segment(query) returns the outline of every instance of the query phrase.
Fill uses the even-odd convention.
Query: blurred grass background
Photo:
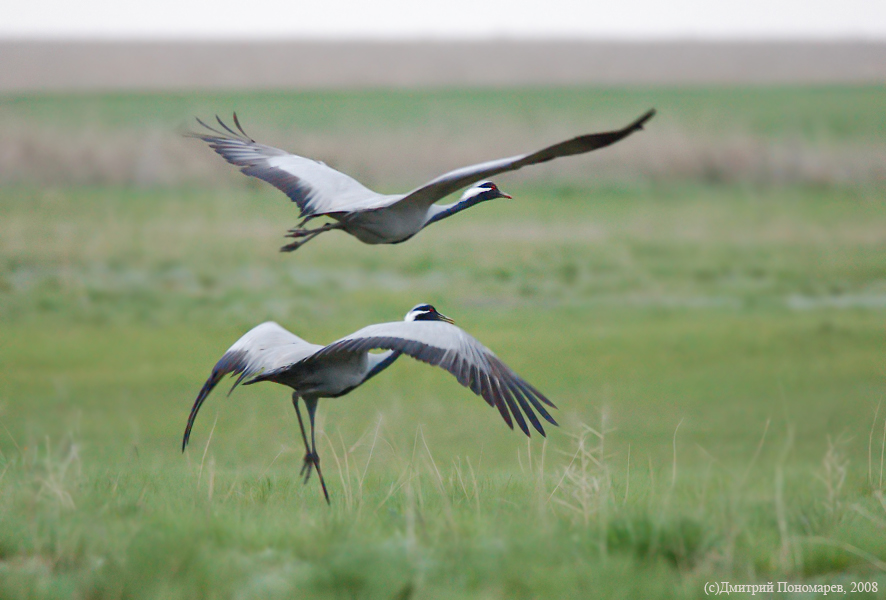
[[[704,581],[831,583],[886,580],[884,474],[884,310],[886,306],[886,120],[884,87],[534,89],[157,95],[147,94],[9,96],[0,108],[0,370],[0,474],[0,588],[12,598],[376,597],[574,597],[593,589],[608,597],[701,597]],[[328,510],[315,486],[297,481],[302,453],[287,389],[265,384],[211,397],[195,427],[192,448],[182,457],[179,438],[194,396],[217,358],[249,327],[271,318],[310,341],[324,344],[371,322],[400,319],[417,302],[432,302],[556,402],[562,427],[529,444],[447,374],[404,360],[346,398],[320,404],[321,452],[334,503]],[[513,198],[483,205],[424,231],[404,245],[369,247],[334,232],[287,256],[276,252],[296,211],[278,191],[242,176],[198,142],[179,137],[199,117],[238,112],[246,131],[260,141],[323,160],[381,191],[403,191],[453,167],[525,151],[578,133],[619,127],[653,105],[660,112],[644,131],[609,149],[495,179]]]

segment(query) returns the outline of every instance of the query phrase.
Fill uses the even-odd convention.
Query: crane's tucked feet
[[[298,238],[303,237],[310,235],[316,231],[312,229],[299,228],[297,227],[288,230],[284,237],[294,238]]]
[[[295,241],[280,248],[280,252],[292,252],[321,233],[335,229],[341,229],[341,224],[337,223],[331,223],[313,229],[297,228],[290,229],[284,237],[293,238]]]
[[[310,452],[305,454],[302,468],[300,472],[300,476],[304,476],[304,484],[308,483],[314,467],[318,469],[319,473],[319,465],[320,461],[319,456],[316,452]]]

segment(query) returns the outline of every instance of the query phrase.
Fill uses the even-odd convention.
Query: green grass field
[[[0,598],[701,598],[705,583],[841,585],[876,582],[882,597],[886,579],[886,190],[883,178],[779,181],[630,175],[533,179],[530,172],[496,181],[516,199],[485,204],[432,227],[401,246],[368,247],[340,233],[325,234],[290,256],[276,252],[296,212],[278,191],[235,174],[217,184],[135,185],[22,181],[4,172],[0,203]],[[622,123],[652,104],[661,112],[646,132],[623,143],[639,149],[659,125],[712,139],[737,133],[775,144],[883,153],[885,88],[709,90],[543,90],[171,96],[138,95],[10,98],[0,107],[0,122],[59,136],[111,135],[149,128],[176,130],[190,114],[249,113],[256,129],[285,128],[289,149],[298,150],[298,131],[341,141],[355,128],[361,140],[413,130],[436,132],[435,143],[469,144],[471,124],[495,114],[484,130],[580,128],[585,105],[600,122]],[[320,403],[320,450],[333,504],[327,509],[315,480],[305,487],[297,477],[303,451],[287,389],[270,384],[214,393],[200,413],[188,452],[180,453],[181,435],[194,397],[216,360],[248,328],[270,318],[317,344],[328,342],[373,322],[399,319],[417,302],[434,303],[557,403],[559,423],[544,440],[510,431],[493,410],[445,373],[405,359],[347,397]],[[366,173],[394,173],[377,186],[391,190],[419,182],[367,160]]]

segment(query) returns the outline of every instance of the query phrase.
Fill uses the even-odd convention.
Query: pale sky
[[[661,39],[688,38],[715,39],[861,39],[886,40],[886,0],[610,0],[593,2],[576,0],[307,0],[156,0],[133,2],[122,0],[3,0],[0,22],[0,38],[143,38],[255,39],[282,38],[438,39],[531,38]]]

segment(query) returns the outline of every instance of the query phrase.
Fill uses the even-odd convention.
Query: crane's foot
[[[293,252],[299,248],[311,238],[301,240],[284,245],[280,248],[280,252]]]
[[[304,229],[291,230],[283,237],[288,237],[296,240],[280,248],[280,252],[291,252],[296,250],[306,243],[314,238],[321,233],[330,229],[330,228],[324,227],[312,230]]]
[[[319,455],[315,452],[308,452],[304,457],[304,461],[299,475],[304,477],[304,484],[307,484],[313,471],[314,467],[316,467],[319,473],[319,466],[320,462]]]
[[[305,455],[301,473],[304,477],[304,484],[307,484],[314,468],[316,468],[323,495],[328,505],[331,505],[329,496],[320,466],[320,460],[318,454],[315,452],[309,452]]]
[[[284,237],[294,238],[298,238],[307,236],[315,233],[315,230],[311,229],[300,228],[296,227],[288,230]]]

